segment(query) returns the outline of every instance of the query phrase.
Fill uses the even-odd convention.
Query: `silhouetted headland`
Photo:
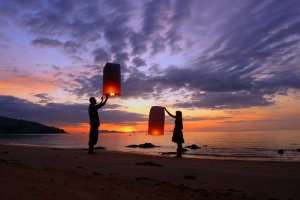
[[[0,134],[59,134],[66,133],[66,131],[62,129],[55,127],[48,126],[43,124],[31,121],[16,119],[5,117],[1,117],[0,115]]]

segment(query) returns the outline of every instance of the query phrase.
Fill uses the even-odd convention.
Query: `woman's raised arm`
[[[170,117],[175,118],[176,120],[176,116],[171,114],[166,108],[165,106],[164,109]]]

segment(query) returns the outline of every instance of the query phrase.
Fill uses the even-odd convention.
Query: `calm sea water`
[[[195,150],[190,150],[184,155],[187,157],[203,158],[224,159],[255,160],[284,161],[300,161],[300,153],[295,150],[300,148],[300,131],[282,131],[262,132],[254,131],[252,132],[194,132],[184,133],[185,145],[196,144],[201,147],[201,149]],[[133,133],[129,134],[121,133],[111,133],[107,134],[100,134],[98,146],[102,146],[109,150],[113,150],[146,154],[150,154],[161,155],[162,152],[176,152],[176,144],[171,142],[171,133],[168,133],[163,136],[150,136],[145,133]],[[0,144],[26,145],[35,146],[66,148],[86,148],[87,146],[88,134],[73,134],[51,135],[28,135],[0,135]],[[140,144],[146,142],[150,142],[161,147],[150,149],[130,148],[124,147],[131,144]],[[278,155],[278,149],[284,149],[286,152],[282,155]]]

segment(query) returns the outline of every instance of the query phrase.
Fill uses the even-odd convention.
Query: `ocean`
[[[274,161],[300,161],[300,131],[292,131],[260,131],[238,132],[188,132],[184,134],[185,142],[184,146],[195,144],[201,147],[200,149],[187,151],[183,156],[204,159],[249,160]],[[98,146],[104,147],[108,150],[128,152],[132,152],[136,153],[166,156],[175,156],[171,154],[163,155],[161,153],[176,152],[176,144],[171,142],[172,133],[167,133],[162,136],[151,136],[144,133],[100,133],[99,136]],[[0,144],[35,146],[62,148],[87,148],[88,134],[70,133],[68,134],[28,134],[24,135],[16,134],[4,134],[0,135]],[[150,149],[132,148],[125,147],[128,145],[145,143],[150,142],[160,147]],[[278,154],[278,149],[284,149],[284,154]]]

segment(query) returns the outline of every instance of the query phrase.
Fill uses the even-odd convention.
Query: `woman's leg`
[[[182,157],[182,143],[177,143],[177,157]]]

